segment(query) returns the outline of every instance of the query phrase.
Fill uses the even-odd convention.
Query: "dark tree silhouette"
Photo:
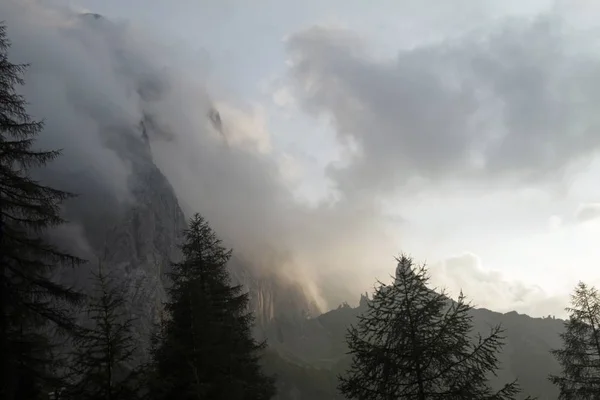
[[[30,178],[30,169],[42,167],[48,162],[59,156],[59,151],[38,151],[33,148],[35,138],[42,129],[42,122],[33,121],[27,113],[25,100],[15,89],[24,83],[23,74],[27,66],[10,62],[8,56],[10,45],[4,25],[0,25],[0,369],[0,398],[7,400],[38,397],[51,377],[50,368],[53,359],[49,353],[51,349],[50,342],[42,333],[47,333],[51,321],[55,327],[68,330],[75,328],[65,305],[74,304],[81,300],[80,294],[51,280],[50,275],[61,264],[79,264],[81,260],[59,250],[46,241],[44,236],[48,229],[64,223],[60,215],[60,205],[70,194],[43,185]]]
[[[118,283],[109,272],[104,272],[100,263],[97,272],[93,273],[94,287],[87,306],[87,313],[91,322],[91,326],[82,330],[75,340],[75,349],[71,363],[72,374],[75,378],[75,382],[69,389],[67,393],[70,398],[80,400],[134,400],[137,396],[139,379],[139,370],[132,365],[134,354],[137,349],[136,339],[133,335],[133,325],[134,319],[128,317],[127,302],[125,298],[126,288],[124,283]]]
[[[438,293],[426,286],[429,279],[425,266],[414,267],[412,259],[403,255],[398,261],[394,282],[388,285],[379,283],[372,300],[368,300],[368,309],[348,331],[347,340],[352,358],[352,363],[345,376],[340,377],[339,390],[348,399],[390,400],[395,399],[513,399],[520,391],[516,382],[506,384],[500,391],[494,391],[488,384],[488,379],[498,367],[497,354],[501,348],[503,340],[501,326],[493,327],[488,337],[472,335],[472,318],[469,314],[471,307],[461,294],[456,302],[451,301],[444,293]]]
[[[551,351],[562,367],[562,376],[550,376],[550,379],[560,390],[559,400],[595,400],[600,399],[600,296],[596,288],[588,286],[580,281],[571,297],[571,307],[566,308],[570,318],[565,322],[566,331],[560,335],[565,347]]]
[[[242,292],[242,286],[231,286],[227,266],[232,251],[225,249],[209,225],[200,215],[196,214],[191,220],[188,228],[185,232],[185,242],[182,247],[183,262],[174,264],[170,277],[173,285],[168,289],[169,300],[165,306],[166,316],[161,329],[160,342],[153,354],[156,386],[151,388],[152,397],[160,399],[204,399],[257,400],[270,399],[275,393],[273,380],[262,373],[260,365],[260,356],[265,344],[256,342],[252,336],[253,315],[248,311],[248,294]]]

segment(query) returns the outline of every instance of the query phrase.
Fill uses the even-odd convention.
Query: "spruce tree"
[[[88,300],[86,311],[92,326],[84,328],[74,339],[75,349],[71,363],[71,367],[75,382],[68,390],[68,398],[83,400],[134,400],[137,396],[139,371],[131,365],[134,354],[137,349],[136,339],[133,335],[133,319],[128,317],[127,302],[125,298],[126,288],[124,283],[118,283],[109,272],[104,271],[100,263],[97,272],[93,273],[93,290]]]
[[[226,266],[232,252],[225,249],[209,225],[200,215],[196,214],[191,220],[182,247],[184,261],[174,264],[170,276],[172,284],[168,291],[169,300],[165,306],[166,316],[161,331],[160,342],[153,355],[155,367],[154,381],[159,385],[150,388],[151,394],[155,399],[204,400],[236,399],[255,400],[270,399],[274,394],[274,381],[262,373],[259,361],[265,344],[256,342],[252,336],[253,315],[248,311],[248,294],[243,292],[242,286],[232,286]]]
[[[513,399],[520,391],[516,382],[505,384],[500,391],[493,391],[487,381],[498,367],[497,354],[502,345],[503,338],[501,326],[493,327],[489,335],[485,337],[472,335],[472,318],[469,314],[471,307],[461,293],[456,302],[450,300],[443,292],[438,293],[428,287],[428,276],[425,266],[415,267],[411,258],[403,255],[398,261],[395,278],[392,284],[379,283],[365,313],[360,316],[356,325],[348,329],[347,340],[352,360],[351,365],[345,376],[339,377],[339,390],[348,399],[390,400],[395,399],[411,399],[420,400],[445,398],[452,399]]]
[[[67,306],[81,300],[80,294],[51,280],[49,275],[61,265],[78,264],[81,260],[57,249],[45,239],[49,229],[64,223],[60,215],[60,206],[71,194],[43,185],[32,178],[30,173],[33,168],[39,168],[59,156],[59,151],[40,151],[33,148],[35,139],[43,127],[42,122],[32,120],[26,110],[26,101],[17,91],[17,87],[23,84],[23,74],[27,65],[10,63],[8,56],[10,45],[4,25],[0,25],[0,362],[0,398],[7,400],[26,398],[33,399],[42,396],[51,377],[52,348],[47,337],[50,322],[60,329],[71,330],[75,327]]]
[[[560,335],[565,346],[561,349],[556,349],[552,351],[562,367],[562,376],[550,376],[550,380],[559,388],[559,400],[595,400],[600,399],[600,295],[596,288],[588,286],[580,281],[571,297],[571,307],[566,308],[570,318],[565,322],[565,332]]]

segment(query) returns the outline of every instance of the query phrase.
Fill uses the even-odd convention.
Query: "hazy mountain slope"
[[[535,318],[514,312],[502,314],[485,309],[475,309],[473,313],[476,329],[481,330],[492,324],[501,323],[506,331],[506,344],[501,359],[508,378],[518,378],[523,388],[531,395],[537,395],[541,399],[554,399],[558,398],[558,390],[547,380],[548,374],[559,374],[560,366],[549,350],[563,346],[559,336],[564,329],[564,321],[559,319],[545,318]]]
[[[344,400],[337,391],[337,376],[334,370],[320,368],[295,360],[291,360],[272,350],[268,350],[264,358],[263,363],[266,372],[272,375],[276,376],[278,393],[274,400],[328,399],[333,400]]]
[[[534,318],[513,312],[503,314],[484,309],[473,309],[475,330],[485,335],[491,325],[502,324],[506,331],[506,344],[500,357],[502,369],[493,381],[499,384],[518,378],[526,394],[534,395],[542,399],[556,399],[558,395],[557,391],[547,378],[548,374],[560,372],[559,365],[550,353],[550,349],[562,346],[559,335],[563,330],[564,321],[558,319],[542,318]],[[286,356],[314,366],[331,369],[331,374],[342,373],[349,362],[344,337],[348,326],[356,321],[356,316],[365,308],[364,297],[359,307],[355,308],[343,306],[305,322],[295,330],[289,328],[285,331],[289,334],[281,339]]]
[[[67,218],[75,229],[79,240],[73,241],[73,231],[58,239],[88,260],[87,264],[74,270],[64,270],[60,280],[76,285],[85,292],[90,286],[90,270],[97,268],[99,262],[116,276],[117,280],[126,284],[131,314],[137,316],[135,328],[140,346],[140,357],[144,357],[153,323],[158,318],[165,295],[163,276],[171,261],[177,259],[179,254],[178,247],[182,231],[185,227],[185,219],[170,184],[153,162],[148,143],[143,139],[141,129],[120,130],[115,128],[115,132],[106,132],[112,148],[122,157],[130,160],[131,172],[128,179],[131,199],[114,199],[109,192],[102,192],[101,185],[88,184],[96,178],[91,171],[66,172],[62,170],[49,170],[47,179],[59,186],[78,194],[78,198],[67,203],[65,211]],[[83,180],[88,181],[86,185],[78,184]]]

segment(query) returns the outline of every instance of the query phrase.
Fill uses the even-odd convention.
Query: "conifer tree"
[[[66,264],[77,264],[83,261],[61,251],[49,243],[45,238],[47,230],[63,223],[60,213],[60,204],[72,195],[41,184],[30,177],[31,168],[39,168],[59,156],[59,151],[39,151],[33,148],[36,136],[43,128],[42,122],[32,120],[26,111],[26,100],[16,92],[17,87],[23,84],[23,74],[27,65],[11,63],[8,58],[9,42],[4,25],[0,25],[0,362],[0,398],[7,400],[26,398],[33,399],[40,396],[51,375],[50,367],[52,362],[50,342],[43,333],[49,328],[49,322],[61,329],[72,330],[75,325],[65,305],[74,304],[81,300],[80,294],[51,280],[50,275],[58,266]]]
[[[151,387],[151,394],[155,399],[205,400],[236,399],[255,400],[270,399],[274,394],[273,380],[262,373],[259,361],[265,343],[257,343],[252,336],[253,315],[248,311],[248,294],[242,292],[242,287],[231,285],[227,268],[231,252],[222,247],[221,242],[203,218],[197,214],[191,220],[188,228],[185,232],[185,241],[182,247],[184,261],[174,264],[170,276],[172,284],[168,291],[169,300],[165,306],[166,313],[159,344],[153,355],[157,386]]]
[[[149,347],[150,361],[141,367],[141,397],[145,400],[151,400],[164,398],[163,392],[170,386],[166,376],[159,376],[158,359],[165,352],[161,348],[165,342],[166,334],[164,311],[159,314],[159,320],[154,322],[152,330],[150,334],[150,349]]]
[[[559,400],[593,400],[600,399],[600,295],[595,287],[591,287],[580,281],[571,297],[571,307],[566,308],[570,318],[565,322],[566,331],[560,335],[565,346],[561,349],[556,349],[552,351],[562,368],[562,376],[550,376],[550,380],[559,388]]]
[[[74,356],[71,362],[71,368],[76,382],[68,390],[68,397],[79,400],[134,400],[137,396],[139,371],[131,366],[134,354],[137,349],[136,339],[133,335],[133,325],[134,319],[128,317],[127,302],[125,298],[126,288],[123,283],[118,283],[112,276],[110,272],[104,272],[100,263],[97,272],[93,273],[94,286],[87,305],[87,314],[90,319],[91,326],[84,329],[76,336],[74,341],[75,347]]]
[[[429,399],[513,399],[520,391],[516,382],[508,383],[499,391],[492,390],[487,381],[498,367],[497,354],[501,347],[503,339],[501,327],[493,327],[487,337],[472,334],[472,318],[469,314],[471,307],[461,294],[456,302],[451,301],[444,293],[438,293],[427,286],[429,278],[425,266],[414,267],[412,259],[403,255],[398,261],[394,282],[388,285],[380,283],[368,305],[367,310],[348,331],[347,340],[352,360],[351,365],[345,376],[340,377],[339,391],[348,399],[361,399],[377,400],[406,399],[424,400]]]

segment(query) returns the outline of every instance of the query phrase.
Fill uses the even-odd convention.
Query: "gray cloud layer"
[[[394,60],[378,60],[370,55],[364,43],[347,32],[323,28],[313,28],[296,34],[289,39],[288,46],[294,62],[292,72],[295,92],[305,109],[312,114],[324,114],[330,117],[340,140],[358,145],[358,153],[347,167],[334,169],[331,174],[343,192],[387,193],[417,176],[438,183],[459,180],[463,181],[519,184],[556,178],[571,162],[596,154],[600,144],[597,108],[600,103],[600,59],[590,32],[586,32],[583,42],[567,22],[554,15],[545,15],[532,20],[511,20],[493,24],[484,30],[467,33],[457,39],[400,51]]]

